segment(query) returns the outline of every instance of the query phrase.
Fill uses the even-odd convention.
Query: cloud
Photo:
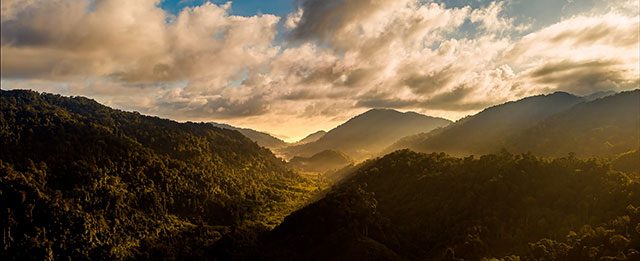
[[[8,15],[2,17],[2,78],[35,78],[61,80],[77,79],[88,76],[107,77],[126,82],[154,82],[188,80],[206,77],[212,82],[223,85],[242,70],[259,66],[275,54],[277,50],[272,44],[279,18],[272,15],[262,15],[250,17],[229,16],[229,4],[220,6],[207,2],[200,6],[185,9],[174,17],[157,7],[158,0],[127,1],[123,0],[104,0],[92,2],[84,0],[40,0],[19,5],[12,2],[2,11]]]
[[[575,93],[584,95],[603,90],[631,89],[640,86],[640,79],[633,77],[633,72],[626,68],[617,61],[596,60],[590,61],[565,61],[554,63],[548,63],[533,70],[527,75],[536,83],[546,85],[553,85],[560,89]]]
[[[249,96],[245,98],[231,98],[219,95],[203,96],[191,96],[182,94],[180,88],[166,94],[156,106],[168,111],[164,113],[170,113],[176,116],[199,119],[211,117],[212,114],[219,118],[230,118],[252,116],[264,114],[268,110],[269,106],[262,96]]]
[[[514,18],[510,18],[506,17],[500,15],[504,9],[505,2],[492,2],[484,8],[476,9],[472,11],[469,18],[471,22],[478,23],[480,24],[480,28],[490,33],[499,33],[517,31],[523,31],[529,28],[530,24],[524,24],[516,26],[514,24]]]
[[[573,92],[577,94],[587,94],[600,90],[623,90],[638,87],[640,55],[638,51],[640,34],[640,16],[628,16],[615,12],[605,14],[586,16],[576,16],[551,25],[536,32],[526,35],[516,42],[505,52],[504,61],[522,70],[519,76],[523,85],[543,88],[563,90]]]
[[[478,111],[487,106],[536,94],[558,90],[584,94],[600,90],[637,88],[640,76],[639,27],[637,1],[619,0],[597,4],[597,9],[557,20],[553,24],[530,26],[531,22],[508,15],[512,2],[486,1],[479,5],[450,7],[446,4],[419,0],[300,0],[298,8],[283,19],[272,15],[236,16],[228,14],[232,3],[218,5],[207,2],[172,15],[159,8],[157,0],[128,1],[124,0],[2,0],[2,88],[23,87],[75,95],[87,95],[113,106],[181,120],[221,120],[293,137],[303,136],[317,128],[327,129],[349,117],[373,107],[387,107],[414,111],[455,119]]]

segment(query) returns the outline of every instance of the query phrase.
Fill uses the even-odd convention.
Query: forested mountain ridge
[[[183,123],[111,109],[92,100],[80,97],[71,98],[28,91],[0,91],[0,205],[7,206],[0,215],[3,233],[3,251],[15,259],[29,258],[42,259],[95,259],[216,257],[216,242],[238,227],[267,227],[275,224],[304,200],[315,185],[311,181],[292,172],[267,149],[260,147],[237,131],[221,129],[205,123]]]
[[[532,126],[549,116],[567,109],[582,101],[581,97],[562,92],[557,92],[552,94],[534,96],[488,108],[475,115],[464,118],[452,124],[436,134],[413,145],[415,150],[429,152],[445,152],[455,155],[482,154],[493,153],[504,147],[506,143],[506,138]]]
[[[351,119],[335,128],[329,131],[317,141],[301,145],[288,147],[282,150],[283,154],[290,156],[288,157],[298,156],[309,157],[324,150],[333,150],[340,151],[357,161],[363,160],[375,155],[398,139],[410,135],[448,125],[451,121],[441,118],[437,118],[419,114],[414,112],[406,112],[404,113],[389,109],[372,109]]]
[[[241,128],[233,126],[227,124],[217,123],[210,123],[213,125],[221,128],[235,130],[239,132],[248,138],[254,141],[259,145],[266,148],[273,149],[281,148],[288,145],[286,142],[267,133],[251,129],[245,128]]]
[[[323,137],[327,132],[322,130],[315,132],[308,135],[304,138],[294,143],[293,145],[300,145],[309,143],[314,142]]]
[[[513,151],[529,151],[537,155],[558,156],[573,152],[582,157],[609,157],[635,150],[640,149],[640,90],[632,90],[619,93],[581,103],[574,106],[567,110],[560,112],[541,121],[532,127],[515,135],[509,140],[507,148]]]
[[[502,148],[514,152],[532,152],[536,155],[545,156],[561,156],[573,152],[582,157],[597,156],[611,157],[640,147],[640,90],[614,93],[608,92],[598,93],[585,97],[581,97],[561,92],[545,95],[534,96],[488,108],[475,115],[464,118],[446,127],[402,138],[386,149],[384,153],[405,148],[423,152],[445,152],[456,156],[477,155],[499,152]]]
[[[275,259],[301,259],[312,256],[320,260],[349,260],[361,258],[369,260],[477,260],[494,257],[509,260],[598,260],[616,258],[636,260],[640,257],[640,181],[638,173],[627,173],[611,170],[609,163],[596,160],[582,160],[571,156],[549,160],[538,158],[530,154],[514,155],[504,152],[480,157],[454,158],[441,153],[425,154],[403,150],[364,163],[348,178],[322,199],[288,216],[263,242],[262,250]]]

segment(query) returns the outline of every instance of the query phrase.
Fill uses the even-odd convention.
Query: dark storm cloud
[[[401,83],[412,89],[413,92],[417,94],[429,94],[442,88],[447,86],[456,76],[456,75],[461,73],[451,69],[453,67],[450,65],[445,68],[441,70],[425,74],[414,73],[406,76],[402,79]]]
[[[303,15],[291,35],[295,39],[315,39],[323,41],[330,41],[335,37],[335,33],[341,31],[354,20],[359,20],[371,15],[385,5],[394,1],[386,0],[382,1],[364,0],[355,0],[351,1],[337,0],[302,0],[298,2],[303,11]]]
[[[475,89],[467,86],[458,86],[451,91],[439,94],[432,97],[428,99],[420,104],[422,108],[435,109],[439,110],[462,111],[476,110],[481,109],[489,105],[491,105],[491,101],[475,101],[469,102],[467,98],[471,97],[474,90]]]
[[[391,95],[386,95],[381,93],[363,96],[355,105],[359,107],[372,108],[395,108],[399,109],[408,108],[417,108],[438,110],[459,111],[468,111],[481,109],[494,103],[491,101],[469,101],[469,98],[473,98],[473,88],[465,86],[458,86],[452,90],[437,94],[429,98],[423,99],[400,99]]]
[[[586,94],[601,90],[618,89],[624,89],[637,87],[639,82],[638,79],[634,80],[627,77],[628,72],[624,69],[624,65],[615,60],[593,61],[570,61],[567,60],[559,62],[546,64],[532,71],[529,75],[535,83],[551,85],[555,86],[559,89],[580,94]]]

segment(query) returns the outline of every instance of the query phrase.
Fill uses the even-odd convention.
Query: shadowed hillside
[[[455,155],[482,154],[495,152],[504,147],[508,137],[534,125],[538,122],[552,115],[565,110],[582,101],[582,98],[566,93],[559,92],[551,94],[529,97],[524,99],[488,108],[477,114],[460,120],[439,132],[408,147],[419,151],[432,152],[445,152]]]
[[[582,98],[565,93],[556,93],[548,95],[535,96],[489,108],[475,115],[462,119],[447,127],[402,138],[383,151],[387,153],[404,148],[425,152],[444,152],[456,155],[462,155],[494,153],[502,149],[517,152],[532,152],[536,155],[553,156],[561,156],[572,152],[582,157],[597,156],[612,156],[635,149],[640,148],[640,91],[636,90],[617,94],[601,93]]]
[[[514,136],[510,141],[509,147],[516,151],[530,151],[534,154],[556,156],[573,152],[582,157],[599,156],[612,156],[640,148],[640,90],[634,90],[620,93],[579,104],[567,110],[552,116],[538,123],[534,126]]]
[[[511,260],[594,260],[624,256],[623,260],[637,260],[640,256],[636,248],[640,243],[640,186],[638,174],[612,171],[608,164],[592,160],[585,161],[572,157],[543,160],[529,154],[515,155],[504,153],[473,158],[453,158],[443,154],[423,154],[402,150],[363,164],[345,181],[320,200],[290,215],[264,240],[263,251],[276,259],[303,259],[313,257],[322,260],[347,260],[362,258],[370,260],[477,260],[494,257],[507,257]]]

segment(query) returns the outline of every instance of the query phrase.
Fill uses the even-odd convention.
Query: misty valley
[[[391,109],[372,109],[347,120],[331,130],[319,130],[296,142],[286,142],[267,133],[216,122],[181,122],[110,108],[86,97],[71,97],[25,90],[2,90],[0,100],[0,222],[3,234],[0,255],[5,260],[444,260],[640,260],[640,90],[598,93],[582,97],[562,91],[533,96],[492,106],[454,122],[414,112],[401,112]]]

